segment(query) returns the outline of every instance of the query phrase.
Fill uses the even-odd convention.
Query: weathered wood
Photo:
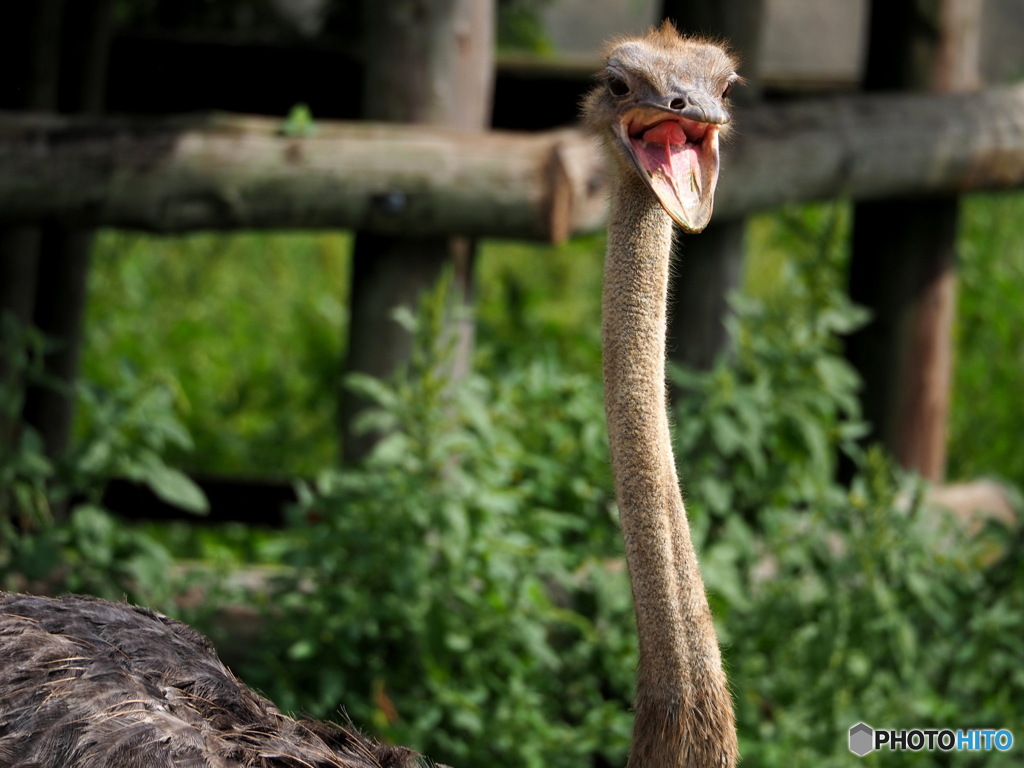
[[[554,240],[603,226],[606,193],[600,159],[590,140],[574,129],[534,134],[461,132],[444,129],[376,124],[320,123],[312,137],[283,136],[281,120],[219,116],[140,121],[4,114],[0,116],[0,222],[29,223],[54,218],[70,224],[177,232],[200,229],[358,228],[385,234],[448,234]],[[738,109],[735,134],[724,151],[722,177],[716,201],[716,221],[786,204],[837,198],[880,199],[1010,188],[1024,185],[1024,85],[991,89],[977,94],[848,96]]]
[[[1014,187],[1024,185],[1024,86],[991,89],[975,94],[879,94],[817,99],[788,104],[760,106],[739,114],[732,146],[725,149],[715,214],[721,219],[791,203],[849,197],[856,200],[925,196]]]
[[[559,166],[591,159],[587,140],[571,131],[530,135],[462,132],[446,129],[363,123],[318,123],[312,136],[285,137],[282,121],[260,118],[219,116],[143,121],[12,115],[0,116],[0,220],[19,223],[53,218],[68,223],[179,232],[200,229],[277,228],[357,228],[384,234],[461,234],[559,239],[569,235],[567,189]]]
[[[383,6],[374,0],[364,0],[362,41],[366,49],[364,79],[364,119],[482,131],[489,126],[494,76],[494,0],[451,0],[429,3],[418,0],[394,0]],[[349,339],[344,371],[390,379],[412,356],[412,334],[391,317],[397,306],[412,307],[450,269],[453,276],[452,302],[466,305],[472,294],[475,241],[455,233],[411,237],[407,234],[389,235],[360,230],[354,239],[351,277]],[[370,404],[358,393],[342,388],[339,412],[343,461],[351,463],[365,458],[381,436],[357,428],[358,414]],[[473,343],[473,323],[452,322],[457,341],[454,372],[468,370]]]
[[[881,443],[904,467],[940,481],[945,461],[945,438],[951,365],[950,332],[955,296],[955,247],[957,208],[955,199],[862,202],[856,207],[852,243],[849,288],[852,300],[871,309],[871,321],[847,340],[846,353],[864,383],[860,396],[863,415],[873,425],[868,441]]]
[[[850,298],[872,310],[872,320],[847,340],[847,356],[863,378],[862,401],[864,414],[875,430],[869,439],[882,443],[902,466],[938,483],[945,477],[946,437],[952,373],[952,327],[955,310],[956,256],[958,201],[953,194],[929,199],[861,202],[854,208],[850,274]],[[951,94],[979,87],[979,37],[980,3],[976,0],[873,0],[865,84],[867,90],[931,91]],[[948,97],[953,101],[968,98],[961,94]]]

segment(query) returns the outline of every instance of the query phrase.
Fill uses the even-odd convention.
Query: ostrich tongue
[[[638,137],[634,135],[630,141],[636,160],[646,174],[648,184],[670,216],[688,231],[701,231],[710,218],[718,170],[718,128],[710,124],[667,119],[645,130]]]

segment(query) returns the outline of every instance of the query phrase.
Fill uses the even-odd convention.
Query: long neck
[[[613,189],[605,270],[602,327],[604,355],[605,400],[611,455],[626,553],[632,584],[640,648],[631,768],[695,768],[732,766],[738,757],[732,707],[711,616],[691,539],[673,458],[666,405],[664,364],[667,292],[672,236],[671,221],[635,173],[617,175],[617,189]]]

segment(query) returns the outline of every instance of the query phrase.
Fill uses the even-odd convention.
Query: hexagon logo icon
[[[873,751],[873,729],[868,725],[860,721],[849,729],[849,750],[855,754],[862,757]]]

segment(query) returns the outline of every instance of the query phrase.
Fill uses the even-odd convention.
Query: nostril
[[[671,101],[669,105],[671,109],[676,110],[681,110],[687,106],[687,101],[683,98],[676,98]]]

